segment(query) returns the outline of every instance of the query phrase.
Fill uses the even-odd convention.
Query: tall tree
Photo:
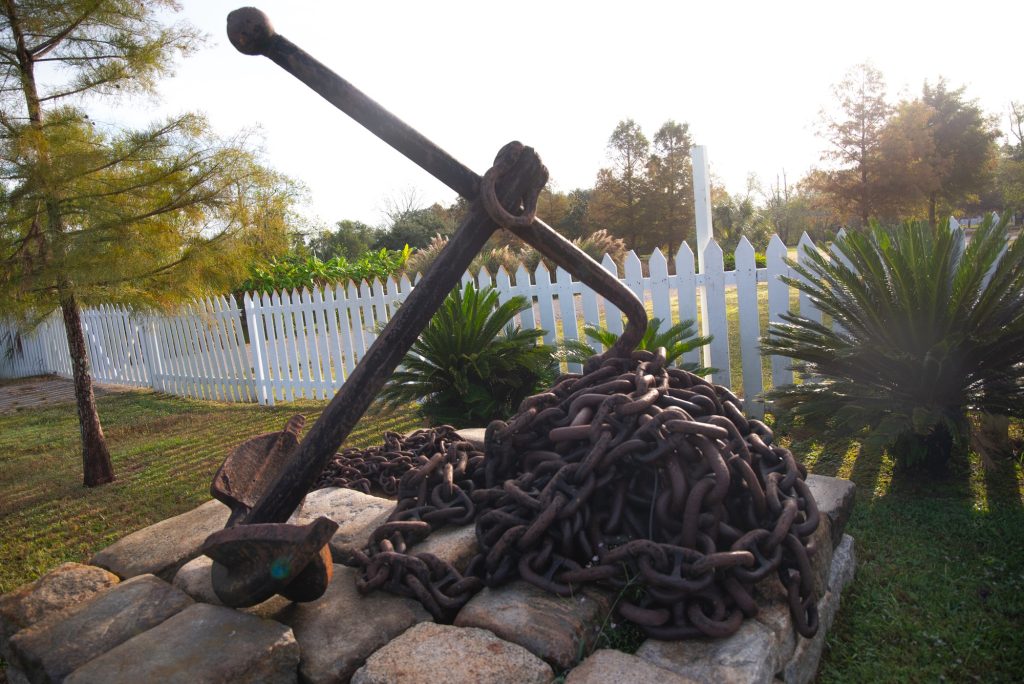
[[[95,125],[82,107],[92,98],[154,93],[157,80],[170,73],[175,57],[193,52],[200,35],[187,24],[164,25],[161,14],[178,8],[174,0],[0,0],[0,164],[6,200],[0,220],[0,311],[25,317],[60,308],[68,338],[81,431],[84,481],[88,487],[113,480],[114,474],[94,399],[80,306],[99,301],[153,305],[192,295],[211,284],[240,280],[249,256],[283,242],[294,185],[259,165],[242,138],[225,142],[213,137],[202,117],[183,115],[138,131],[119,131]]]
[[[669,120],[662,125],[654,135],[654,152],[649,161],[648,170],[650,193],[650,231],[659,244],[667,246],[670,258],[673,252],[688,236],[694,223],[692,163],[690,156],[691,141],[688,124]]]
[[[938,186],[929,195],[929,222],[935,226],[939,209],[948,212],[977,197],[990,180],[996,158],[998,133],[993,121],[983,113],[975,100],[964,100],[965,87],[950,90],[941,77],[934,86],[924,83],[921,101],[932,109],[932,113],[928,123],[938,157],[945,162],[938,179]]]
[[[823,113],[823,135],[830,144],[830,148],[823,154],[823,159],[830,160],[837,166],[822,177],[825,183],[821,190],[832,196],[838,205],[860,219],[861,225],[865,226],[876,211],[879,192],[882,188],[878,176],[878,150],[881,132],[890,113],[890,107],[886,102],[886,86],[881,72],[869,64],[865,63],[853,67],[841,82],[832,87],[838,106],[838,114]]]
[[[641,239],[644,233],[644,205],[648,189],[646,172],[649,159],[650,142],[632,118],[619,122],[608,140],[607,149],[612,165],[599,171],[594,191],[588,206],[594,228],[603,228],[616,235],[625,239],[630,249],[642,249]]]
[[[316,257],[326,260],[338,257],[343,257],[347,259],[355,259],[370,249],[379,238],[379,231],[375,228],[357,220],[342,220],[335,224],[336,230],[325,230],[313,237],[308,245]]]
[[[996,173],[996,186],[1003,208],[1017,213],[1024,209],[1024,103],[1012,102],[1009,107],[1008,132],[1000,152]]]
[[[932,127],[935,110],[921,100],[901,101],[881,132],[877,167],[879,183],[887,190],[877,198],[877,215],[890,223],[905,220],[920,220],[927,217],[931,199],[941,186],[941,180],[952,160],[943,157],[938,150]]]

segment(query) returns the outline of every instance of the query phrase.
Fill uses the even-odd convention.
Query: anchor
[[[317,477],[357,423],[443,301],[495,230],[506,228],[624,312],[628,320],[621,338],[601,357],[627,356],[644,335],[648,319],[642,301],[604,268],[534,215],[538,196],[549,176],[535,151],[515,141],[501,148],[492,167],[482,178],[335,73],[274,30],[264,12],[248,6],[229,13],[226,30],[231,43],[245,55],[264,55],[470,202],[469,212],[450,240],[301,441],[299,437],[305,419],[296,415],[281,432],[254,437],[231,451],[211,484],[212,495],[233,510],[226,527],[208,537],[200,551],[213,559],[213,589],[226,606],[252,606],[278,594],[295,601],[311,601],[321,596],[331,580],[332,562],[327,544],[338,525],[324,516],[304,526],[286,523]]]

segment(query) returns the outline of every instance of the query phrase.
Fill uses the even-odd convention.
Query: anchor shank
[[[315,92],[470,202],[478,196],[480,177],[427,138],[312,56],[283,36],[274,32],[264,14],[253,8],[241,8],[230,13],[228,17],[228,34],[232,43],[243,53],[264,55],[311,88]]]

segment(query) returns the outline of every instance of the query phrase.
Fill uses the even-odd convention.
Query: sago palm
[[[664,331],[660,330],[663,320],[655,317],[649,320],[644,336],[638,344],[637,349],[655,351],[659,348],[665,348],[667,363],[673,364],[686,353],[708,344],[713,337],[696,335],[693,320],[685,320],[671,326]],[[564,355],[567,361],[585,364],[597,351],[591,344],[582,340],[568,340],[563,343]],[[584,329],[585,336],[599,343],[605,348],[609,348],[617,342],[619,335],[604,328],[587,325]],[[715,370],[692,363],[684,363],[679,366],[698,375],[705,375]]]
[[[519,295],[499,304],[498,291],[492,288],[477,290],[471,283],[450,293],[405,357],[399,370],[394,373],[380,395],[383,401],[390,404],[419,401],[421,413],[433,424],[453,424],[460,427],[485,425],[493,419],[510,417],[523,399],[554,379],[557,372],[553,347],[537,343],[544,334],[543,330],[523,330],[513,325],[514,316],[530,305]]]
[[[994,223],[990,216],[968,241],[960,231],[921,222],[904,224],[888,231],[874,224],[867,234],[852,233],[834,241],[832,259],[810,250],[804,263],[789,263],[800,277],[783,279],[809,296],[814,305],[834,321],[831,328],[794,313],[783,314],[784,323],[771,325],[762,346],[764,353],[790,357],[806,382],[776,389],[767,396],[834,434],[865,434],[867,446],[891,447],[899,460],[910,465],[924,461],[940,466],[951,454],[965,449],[970,428],[969,413],[1024,416],[1024,240],[1010,241],[1004,222]]]

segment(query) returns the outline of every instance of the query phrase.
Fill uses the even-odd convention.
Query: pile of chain
[[[398,493],[400,478],[438,452],[446,450],[450,442],[461,441],[463,450],[470,446],[457,436],[454,428],[449,425],[418,430],[405,437],[395,432],[385,432],[382,445],[364,449],[350,447],[336,454],[323,469],[312,488],[341,487],[376,495],[395,497]],[[481,451],[472,455],[475,460],[471,467],[475,469],[484,456]]]
[[[771,430],[762,422],[744,417],[734,394],[683,370],[666,366],[663,355],[636,350],[630,358],[607,358],[583,375],[564,375],[551,391],[528,398],[510,422],[495,421],[487,428],[485,457],[444,431],[422,436],[416,450],[399,443],[391,447],[412,468],[398,479],[396,512],[371,536],[367,549],[354,555],[360,592],[378,589],[416,598],[440,621],[449,621],[482,586],[497,586],[518,577],[565,597],[586,583],[618,590],[617,612],[655,638],[724,637],[737,631],[744,617],[756,614],[753,586],[775,572],[784,585],[797,632],[809,637],[817,631],[817,612],[807,542],[820,521],[816,505],[804,480],[806,473],[789,451],[774,444]],[[475,520],[479,552],[464,573],[428,553],[408,554],[408,548],[442,526],[466,524]]]

